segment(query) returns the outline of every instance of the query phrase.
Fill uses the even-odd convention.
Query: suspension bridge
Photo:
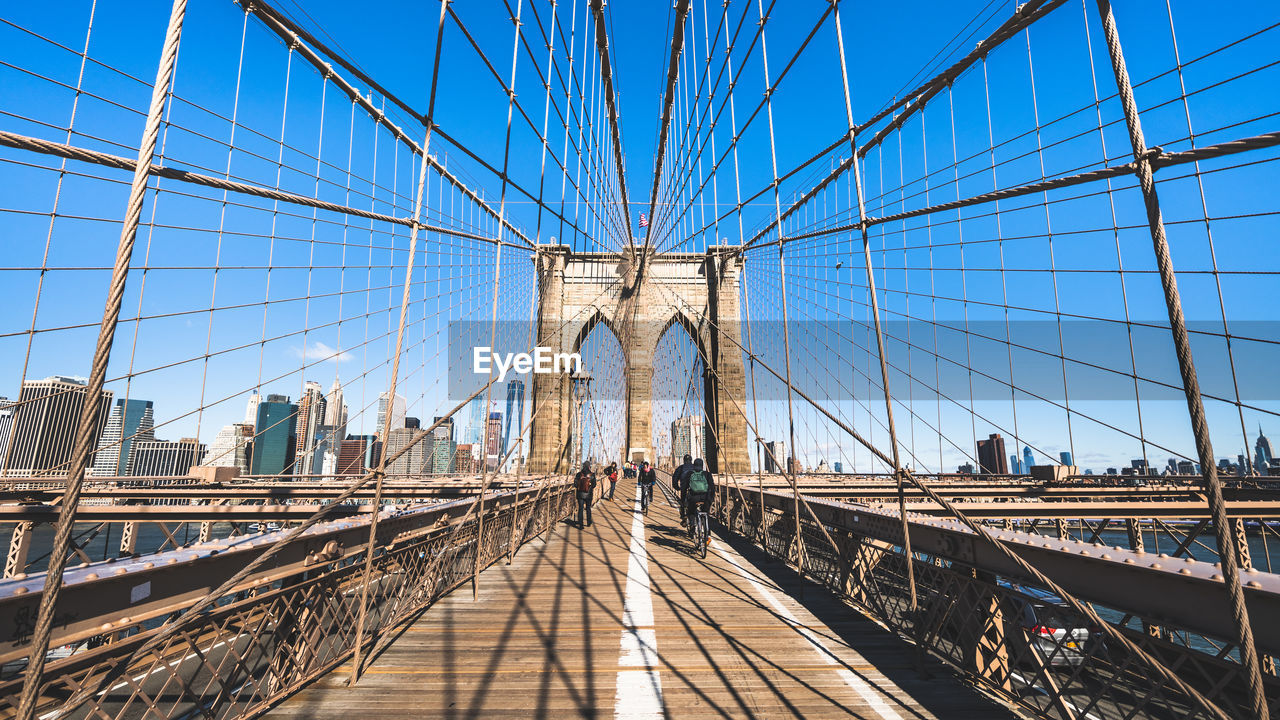
[[[1280,416],[1276,173],[1280,159],[1280,16],[1274,7],[1065,0],[941,4],[924,12],[823,1],[675,0],[662,9],[590,0],[431,1],[382,19],[289,0],[81,2],[0,10],[0,226],[3,230],[0,339],[0,523],[7,550],[0,590],[0,718],[487,717],[1230,718],[1270,718],[1280,711],[1280,574],[1280,464],[1266,435]],[[707,547],[686,536],[673,479],[685,454],[703,459],[715,482]],[[656,467],[655,501],[642,509],[633,466]],[[586,521],[575,475],[584,464],[597,474]]]

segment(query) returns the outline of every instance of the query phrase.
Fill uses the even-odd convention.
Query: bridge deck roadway
[[[872,720],[991,719],[1014,717],[1010,711],[963,684],[949,669],[930,661],[928,678],[917,673],[914,649],[816,586],[803,583],[793,572],[748,545],[717,536],[705,560],[699,559],[682,533],[675,508],[658,492],[648,515],[636,520],[634,484],[624,479],[614,500],[596,504],[594,525],[583,529],[564,522],[546,539],[526,546],[509,566],[500,563],[480,575],[476,600],[465,586],[426,611],[370,665],[354,690],[344,684],[350,668],[343,666],[285,701],[268,715],[273,718],[565,718],[707,718],[852,717]]]

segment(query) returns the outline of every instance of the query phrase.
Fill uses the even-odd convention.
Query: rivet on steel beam
[[[13,576],[13,579],[18,580],[22,580],[27,578],[27,573],[18,573]]]
[[[1135,561],[1131,558],[1125,558],[1124,561],[1125,564],[1134,564]]]
[[[1160,563],[1152,563],[1149,568],[1156,569],[1161,569],[1162,567]]]
[[[1179,570],[1179,574],[1186,575],[1188,575],[1192,574],[1190,569],[1187,568],[1183,568]]]
[[[114,572],[115,575],[122,575],[126,573],[127,569],[122,567],[120,568],[116,568]]]
[[[1222,580],[1222,576],[1219,574],[1214,574],[1210,575],[1210,580],[1213,580],[1218,581]]]
[[[85,576],[85,580],[94,580],[99,579],[99,575],[96,573],[91,573]]]
[[[21,595],[27,593],[28,589],[24,586],[19,586],[14,589],[13,594],[16,595]]]
[[[1262,584],[1256,580],[1254,581],[1250,581],[1246,583],[1246,587],[1257,589],[1262,589]]]

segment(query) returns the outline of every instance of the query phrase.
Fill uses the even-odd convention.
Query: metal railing
[[[367,576],[363,565],[369,536],[369,516],[318,523],[158,646],[139,652],[171,620],[278,541],[271,533],[226,539],[127,560],[88,564],[67,571],[51,646],[55,649],[39,689],[38,714],[65,717],[252,717],[309,682],[349,661],[356,649],[362,589],[369,588],[360,649],[366,659],[394,639],[398,629],[439,598],[553,526],[572,510],[572,491],[562,479],[490,495],[481,518],[470,499],[407,510],[384,510],[378,526],[371,571]],[[30,625],[44,580],[42,575],[0,582],[0,618],[15,631],[0,648],[4,672],[0,685],[0,718],[15,715],[22,685]],[[87,688],[96,688],[82,704],[73,696]]]
[[[1069,540],[1061,541],[1025,533],[1003,532],[1000,539],[1076,596],[1090,601],[1095,610],[1151,657],[1147,659],[1125,651],[1056,597],[983,551],[958,523],[920,516],[910,517],[917,604],[913,611],[898,521],[894,512],[810,497],[809,503],[822,525],[802,511],[799,525],[805,553],[797,555],[795,508],[788,492],[721,487],[717,517],[727,528],[794,566],[808,578],[827,587],[862,612],[959,671],[990,692],[1038,716],[1057,720],[1131,718],[1191,718],[1216,716],[1197,701],[1172,688],[1147,666],[1152,658],[1170,668],[1229,717],[1252,718],[1247,680],[1231,638],[1233,625],[1214,565]],[[1280,577],[1249,570],[1244,583],[1251,611],[1259,617],[1274,616]],[[1263,622],[1254,629],[1260,654],[1280,652],[1280,640]],[[1280,705],[1280,678],[1268,672],[1264,676],[1265,696],[1273,711]],[[1217,584],[1216,594],[1198,594],[1194,586],[1202,578],[1206,590]],[[825,539],[828,534],[839,546],[838,554]]]

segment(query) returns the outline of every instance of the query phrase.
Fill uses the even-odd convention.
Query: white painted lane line
[[[662,691],[659,671],[656,637],[646,549],[644,520],[637,497],[632,524],[621,639],[621,649],[615,699],[615,720],[659,720],[664,717]]]
[[[789,624],[807,640],[815,650],[827,663],[837,667],[837,673],[846,684],[850,687],[884,720],[903,720],[887,701],[885,697],[862,678],[844,666],[840,658],[829,649],[816,634],[800,623],[793,613],[763,584],[749,571],[718,541],[713,539],[711,544],[712,548],[744,577],[756,592],[783,620]]]

